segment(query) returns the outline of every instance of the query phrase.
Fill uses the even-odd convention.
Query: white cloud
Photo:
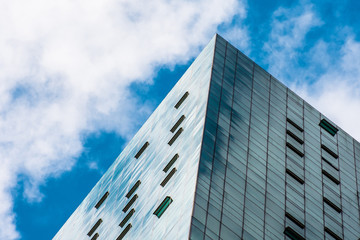
[[[221,36],[232,44],[237,48],[242,51],[248,55],[249,55],[251,50],[249,47],[250,40],[248,28],[243,22],[247,17],[247,2],[239,2],[239,7],[235,10],[237,10],[236,18],[233,19],[233,21],[222,25],[222,31],[220,32]]]
[[[272,17],[271,30],[268,41],[264,45],[264,51],[267,52],[267,62],[269,65],[269,72],[280,79],[286,80],[293,76],[291,68],[293,64],[298,64],[299,57],[302,52],[305,45],[305,39],[307,34],[314,28],[323,24],[314,11],[312,4],[301,4],[293,8],[285,8],[281,7],[274,12]]]
[[[228,41],[232,44],[238,49],[242,51],[246,54],[249,55],[251,50],[250,51],[249,45],[250,39],[249,35],[248,30],[245,26],[238,24],[240,25],[229,27],[223,34],[222,32],[222,37]]]
[[[200,0],[196,1],[136,0],[121,1],[109,0],[102,1],[38,0],[30,0],[0,1],[0,162],[1,166],[0,183],[0,218],[4,220],[0,227],[0,239],[18,239],[19,235],[16,230],[12,209],[13,203],[10,192],[15,185],[19,174],[26,175],[25,195],[29,200],[36,201],[42,199],[37,187],[49,177],[54,176],[71,169],[83,148],[81,138],[86,133],[102,130],[116,131],[126,137],[132,136],[137,123],[131,116],[147,116],[150,107],[138,105],[127,89],[133,81],[150,81],[155,67],[161,65],[172,65],[185,62],[197,55],[199,47],[206,43],[215,32],[218,25],[231,20],[244,7],[235,0]]]
[[[312,104],[342,128],[359,141],[360,141],[360,130],[359,126],[360,114],[360,70],[358,66],[360,65],[360,42],[355,41],[353,37],[349,36],[342,47],[340,47],[339,54],[333,62],[327,66],[324,73],[319,78],[316,83],[309,86],[305,85],[299,85],[296,89],[306,100]],[[328,45],[327,43],[322,42],[322,48],[327,49]],[[319,57],[321,60],[321,55]]]
[[[309,42],[307,36],[309,32],[322,25],[322,21],[314,10],[312,5],[300,1],[296,7],[290,9],[280,8],[274,12],[269,39],[264,45],[264,49],[267,53],[267,62],[269,65],[269,72],[282,81],[290,85],[293,90],[355,138],[360,141],[360,129],[358,125],[360,118],[360,70],[358,66],[360,65],[360,42],[355,41],[351,34],[351,28],[344,26],[344,30],[342,34],[344,38],[344,43],[334,42],[328,42],[322,39],[312,39],[315,43],[312,45],[306,46]]]

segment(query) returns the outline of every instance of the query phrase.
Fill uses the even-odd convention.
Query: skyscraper
[[[360,144],[331,121],[218,35],[216,35],[205,48],[84,200],[53,239],[225,239],[312,239],[360,239],[360,208],[359,203],[360,181]]]

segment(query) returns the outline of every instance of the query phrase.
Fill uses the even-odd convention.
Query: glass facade
[[[250,239],[360,239],[360,207],[359,203],[360,181],[360,144],[332,122],[218,35],[216,35],[202,52],[97,184],[53,239]]]
[[[360,239],[359,191],[360,179],[360,144],[346,133],[338,128],[319,112],[219,36],[216,42],[213,67],[196,190],[196,194],[192,219],[190,239],[354,239]]]
[[[71,240],[114,239],[187,239],[189,234],[201,145],[210,80],[215,41],[214,37],[146,122],[80,205],[56,235],[54,239]],[[98,208],[95,208],[106,192],[110,193]],[[99,219],[103,220],[94,231],[88,234]]]

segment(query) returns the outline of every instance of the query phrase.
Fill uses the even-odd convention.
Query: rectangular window
[[[178,158],[180,156],[177,154],[175,154],[168,164],[167,164],[163,170],[165,173],[169,170]]]
[[[340,181],[333,176],[325,170],[322,170],[322,173],[331,180],[338,185],[340,184]]]
[[[329,198],[323,197],[323,201],[333,208],[333,209],[339,213],[343,212],[342,211],[341,208],[340,208],[328,199]]]
[[[165,178],[161,183],[160,185],[163,187],[165,186],[170,179],[175,173],[177,170],[176,168],[173,168],[171,171]]]
[[[96,230],[102,222],[102,221],[101,217],[94,225],[88,233],[87,235],[90,237],[91,235],[92,237],[92,235]]]
[[[294,240],[305,240],[305,238],[303,237],[290,227],[289,226],[285,228],[284,233],[287,236],[291,239]]]
[[[183,128],[180,128],[170,140],[168,143],[170,146],[173,144],[178,137],[183,131]]]
[[[302,223],[292,215],[290,213],[286,212],[285,215],[285,216],[301,228],[304,229],[304,227],[305,227],[303,223]]]
[[[185,117],[183,114],[171,129],[170,131],[173,133],[175,132],[177,128],[178,128],[185,118]]]
[[[302,145],[304,142],[304,141],[289,130],[286,131],[288,135],[292,137],[292,138]]]
[[[95,206],[96,209],[98,209],[106,199],[108,197],[109,193],[110,192],[106,192],[103,196]]]
[[[287,173],[292,177],[299,182],[299,183],[304,184],[304,180],[298,176],[293,172],[289,169],[286,169],[286,173]]]
[[[92,240],[96,240],[99,236],[99,234],[97,233],[90,239]]]
[[[287,148],[288,147],[297,154],[301,157],[305,156],[304,155],[303,153],[291,144],[288,142],[286,144]]]
[[[189,94],[190,93],[186,92],[177,103],[174,107],[175,107],[177,110],[180,106],[188,96]]]
[[[287,122],[291,124],[292,125],[301,132],[303,132],[303,129],[293,121],[291,119],[287,118]]]
[[[138,196],[136,193],[134,196],[128,203],[124,208],[122,211],[125,212],[129,211],[128,210],[136,200],[138,197]]]
[[[132,216],[134,214],[135,210],[136,209],[132,209],[125,217],[119,225],[121,227],[123,227]]]
[[[338,158],[338,155],[332,151],[332,150],[325,146],[326,145],[321,144],[321,148],[323,149],[336,159]]]
[[[337,240],[342,240],[342,238],[340,237],[332,231],[327,227],[325,227],[324,230],[326,232],[331,235],[331,236]]]
[[[153,214],[157,216],[159,219],[165,211],[173,201],[171,198],[172,197],[167,196],[162,202],[159,206],[155,211]]]
[[[135,184],[130,190],[127,194],[126,197],[126,198],[130,198],[132,195],[137,189],[141,183],[141,182],[139,179]]]
[[[124,237],[128,232],[131,228],[132,227],[131,223],[126,226],[126,227],[121,233],[116,240],[122,240]]]
[[[327,121],[328,120],[322,119],[319,124],[319,126],[320,126],[329,133],[333,136],[335,136],[335,135],[338,131],[338,129]]]
[[[140,156],[149,145],[149,142],[146,142],[141,148],[135,156],[135,157],[137,160]]]

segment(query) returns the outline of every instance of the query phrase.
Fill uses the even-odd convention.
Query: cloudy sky
[[[0,219],[0,239],[51,239],[75,209],[142,124],[161,101],[213,35],[217,32],[325,114],[351,135],[360,141],[360,22],[358,17],[360,2],[355,0],[332,1],[280,0],[186,0],[182,1],[164,0],[51,0],[0,0]]]

